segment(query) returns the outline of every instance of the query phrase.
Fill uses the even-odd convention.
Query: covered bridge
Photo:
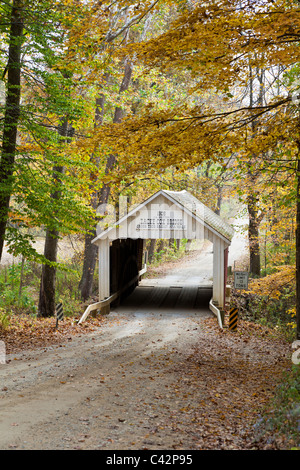
[[[80,323],[86,318],[90,311],[99,309],[104,313],[108,313],[111,304],[132,291],[138,283],[142,275],[146,272],[145,241],[151,239],[189,239],[209,240],[213,245],[213,291],[210,306],[212,310],[223,310],[225,305],[225,295],[227,271],[228,250],[234,233],[233,228],[215,213],[187,191],[178,192],[165,190],[160,190],[126,214],[108,228],[99,232],[97,236],[93,241],[98,247],[99,259],[99,302],[89,306],[84,313],[79,322]]]

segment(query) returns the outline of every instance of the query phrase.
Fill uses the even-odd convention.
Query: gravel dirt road
[[[242,338],[227,331],[221,332],[208,311],[176,313],[135,311],[136,313],[112,313],[106,325],[92,332],[57,345],[8,356],[8,363],[0,366],[0,449],[58,450],[62,449],[111,450],[160,450],[241,449],[254,448],[252,432],[253,422],[259,418],[259,410],[272,395],[279,375],[287,364],[288,349],[267,336],[260,338],[250,332]]]
[[[126,449],[191,447],[194,443],[193,435],[182,435],[181,430],[175,428],[172,419],[182,408],[193,407],[199,399],[191,390],[186,397],[177,397],[175,392],[179,378],[174,367],[191,354],[192,348],[201,332],[201,322],[205,316],[211,316],[207,310],[201,314],[187,311],[179,313],[137,311],[133,313],[131,308],[121,313],[111,313],[107,324],[92,333],[63,344],[7,356],[7,365],[0,366],[1,396],[0,448],[39,449],[64,449],[73,448],[96,449]]]
[[[220,330],[214,317],[207,307],[212,292],[209,286],[200,290],[192,284],[187,297],[187,287],[159,285],[151,287],[148,279],[122,306],[112,312],[102,326],[88,333],[71,337],[60,344],[8,354],[6,364],[0,365],[0,449],[65,450],[81,449],[86,450],[160,450],[239,449],[256,448],[253,442],[253,422],[258,419],[260,409],[272,395],[279,377],[289,360],[288,346],[268,335],[267,330],[247,328],[243,335]],[[199,266],[197,257],[178,263],[185,269],[187,261]]]

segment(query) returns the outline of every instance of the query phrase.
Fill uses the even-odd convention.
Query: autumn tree
[[[94,133],[104,123],[109,122],[113,125],[120,123],[128,109],[136,110],[137,104],[136,96],[142,88],[137,83],[141,81],[137,78],[130,92],[128,91],[135,65],[135,60],[124,52],[128,43],[134,43],[144,39],[150,28],[153,14],[158,1],[153,2],[146,2],[143,6],[139,3],[130,2],[122,7],[123,2],[107,5],[104,10],[107,16],[107,30],[105,35],[102,34],[103,24],[100,20],[99,12],[94,12],[93,19],[93,30],[96,41],[91,56],[97,56],[97,66],[101,71],[102,75],[98,79],[99,94],[95,100],[95,108]],[[97,252],[96,248],[91,242],[95,236],[97,223],[95,219],[95,224],[85,236],[83,271],[79,286],[82,298],[86,299],[91,295],[92,283],[94,272]],[[94,172],[91,177],[94,190],[90,203],[95,211],[98,206],[103,207],[108,203],[111,192],[111,183],[96,177]],[[116,172],[117,154],[109,151],[104,162],[107,151],[96,145],[91,151],[91,160],[96,161],[101,175],[100,165],[104,166],[104,177],[112,171]],[[73,40],[85,27],[84,23],[73,29]],[[95,79],[93,71],[93,62],[87,66]],[[119,79],[118,92],[114,91]]]
[[[16,153],[17,141],[17,133],[20,114],[21,80],[21,57],[22,45],[24,41],[24,12],[25,6],[23,0],[15,0],[10,4],[4,4],[1,12],[2,32],[7,19],[9,23],[9,30],[6,32],[8,45],[8,59],[2,75],[2,80],[6,79],[6,90],[5,105],[2,132],[2,142],[0,166],[0,259],[2,254],[11,195],[12,193],[12,183]]]
[[[96,227],[97,223],[95,220],[95,225],[85,236],[84,254],[83,271],[79,286],[82,298],[85,300],[91,295],[92,285],[97,253],[96,247],[92,243],[93,238],[96,236]],[[103,183],[101,188],[95,193],[93,195],[91,202],[93,208],[96,212],[98,206],[105,206],[108,202],[111,188],[109,183]],[[123,78],[120,86],[119,93],[121,94],[128,89],[132,72],[132,62],[129,60],[125,60]],[[96,100],[95,124],[95,128],[101,125],[105,102],[104,96],[102,92]],[[105,173],[110,172],[114,167],[116,160],[116,155],[112,154],[108,156],[105,166]],[[123,111],[121,107],[117,106],[114,113],[113,123],[121,122]]]
[[[44,316],[54,315],[55,309],[55,279],[57,243],[60,235],[84,229],[91,214],[84,196],[88,194],[84,181],[84,169],[86,162],[73,152],[70,137],[78,132],[78,123],[87,113],[82,95],[74,93],[78,71],[74,62],[71,67],[64,63],[65,51],[65,42],[72,19],[76,19],[77,3],[49,1],[40,2],[7,2],[8,17],[11,13],[11,31],[8,37],[7,92],[4,121],[1,166],[2,170],[1,191],[6,198],[1,205],[3,228],[2,240],[4,240],[4,230],[9,249],[16,255],[21,254],[27,258],[36,259],[43,263],[43,271],[41,283],[40,314]],[[35,250],[33,237],[26,231],[27,227],[41,227],[46,229],[45,253],[41,255]],[[22,25],[23,37],[16,39],[15,22]],[[22,95],[22,107],[19,103]],[[14,198],[9,206],[12,194]],[[76,175],[75,169],[81,175]]]
[[[175,70],[188,70],[192,78],[196,81],[190,89],[190,96],[194,96],[200,90],[219,94],[223,99],[223,106],[217,107],[210,103],[185,100],[175,108],[159,110],[150,105],[137,115],[129,116],[120,124],[113,128],[104,126],[98,134],[98,142],[109,147],[118,153],[120,165],[125,160],[129,150],[136,156],[136,161],[130,164],[132,171],[140,171],[146,162],[149,167],[164,168],[178,163],[183,168],[196,165],[215,154],[220,154],[226,149],[246,151],[249,157],[255,155],[261,156],[275,150],[279,145],[292,143],[291,159],[294,165],[294,175],[299,181],[299,125],[298,106],[289,94],[282,94],[262,104],[258,101],[253,107],[249,104],[240,106],[235,100],[235,89],[249,83],[251,71],[259,69],[268,75],[270,68],[277,67],[282,69],[299,64],[299,38],[300,14],[298,2],[277,0],[270,2],[214,0],[207,2],[183,2],[175,20],[171,22],[168,30],[146,42],[132,46],[132,53],[149,68],[155,67],[166,73]],[[296,249],[297,280],[298,338],[300,334],[300,255],[300,230],[298,227]],[[299,228],[300,213],[299,190],[296,202],[299,206],[297,224]],[[257,130],[253,136],[253,123]],[[292,88],[297,89],[296,80]]]

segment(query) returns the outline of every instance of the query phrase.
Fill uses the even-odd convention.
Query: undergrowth
[[[9,326],[9,317],[13,314],[27,314],[34,317],[38,312],[38,304],[41,273],[41,266],[37,263],[25,261],[11,265],[2,266],[0,270],[0,326],[5,327]],[[56,282],[56,303],[63,302],[64,315],[68,316],[77,315],[82,309],[82,302],[78,288],[81,275],[81,266],[77,263],[70,262],[64,265],[64,270],[57,269]],[[95,276],[95,293],[97,288],[97,273]]]
[[[260,421],[255,426],[255,433],[257,441],[262,439],[270,445],[276,443],[278,448],[285,450],[289,449],[300,450],[300,364],[292,365],[290,370],[286,371],[282,381],[275,391],[274,397],[263,412]]]
[[[281,383],[276,390],[273,399],[262,413],[260,421],[255,426],[255,430],[257,441],[262,440],[268,445],[282,449],[295,449],[300,450],[300,365],[297,360],[296,364],[291,360],[291,366],[285,373]],[[250,292],[232,290],[232,300],[234,304],[238,306],[240,318],[269,327],[273,331],[282,335],[285,340],[291,344],[295,344],[296,332],[296,319],[294,314],[295,308],[295,290],[294,281],[281,287],[275,286],[278,291],[276,296],[262,292],[261,294]],[[263,283],[263,277],[257,281]]]

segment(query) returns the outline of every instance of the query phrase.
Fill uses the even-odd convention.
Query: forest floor
[[[199,314],[187,311],[173,315],[169,312],[141,311],[128,313],[118,310],[105,317],[89,317],[81,326],[66,317],[55,330],[55,319],[38,320],[20,316],[10,328],[1,332],[0,338],[6,345],[6,364],[0,365],[0,450],[15,449],[54,450],[58,449],[109,450],[232,450],[286,449],[294,444],[259,428],[263,411],[272,398],[284,372],[291,367],[291,346],[272,329],[240,320],[236,332],[219,328],[215,317],[206,309]],[[198,262],[194,255],[187,259],[167,264],[159,270],[160,275],[193,260]]]

